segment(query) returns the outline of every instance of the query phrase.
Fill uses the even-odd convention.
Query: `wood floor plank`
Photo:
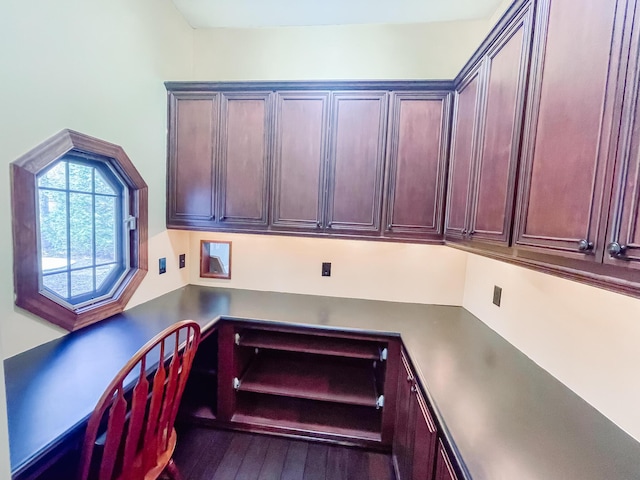
[[[247,434],[235,434],[232,439],[221,461],[212,478],[212,480],[229,480],[234,479],[237,474],[251,443],[255,436]]]
[[[273,436],[218,430],[208,428],[181,426],[174,458],[184,480],[395,480],[391,456],[387,454],[325,444],[280,438]]]
[[[374,452],[367,452],[369,471],[368,479],[373,480],[395,480],[395,476],[391,456],[380,453]]]
[[[269,446],[259,475],[257,480],[279,480],[283,471],[285,459],[289,448],[290,441],[280,438],[270,437]]]
[[[368,463],[367,452],[357,449],[348,449],[347,452],[347,471],[346,480],[362,480],[368,476]]]
[[[346,480],[347,470],[347,464],[348,458],[347,449],[343,447],[331,447],[328,449],[326,479],[329,480]]]
[[[282,474],[280,480],[303,480],[304,471],[309,443],[296,441],[290,444],[285,461]]]
[[[328,447],[324,444],[313,443],[309,445],[305,464],[303,480],[327,480],[326,472],[327,462],[327,455]]]
[[[174,458],[183,478],[194,480],[202,480],[211,478],[225,454],[233,436],[231,432],[208,429],[209,428],[196,428],[194,429],[180,432],[175,451]]]
[[[257,480],[264,462],[269,445],[270,437],[262,435],[258,435],[254,437],[244,458],[237,474],[234,480]]]

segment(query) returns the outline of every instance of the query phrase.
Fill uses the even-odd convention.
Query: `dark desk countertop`
[[[12,475],[22,475],[79,431],[109,381],[140,346],[163,328],[180,319],[193,318],[206,330],[220,318],[258,319],[322,327],[399,333],[440,417],[465,464],[469,477],[475,480],[572,480],[640,480],[640,444],[516,349],[463,308],[373,301],[191,286],[187,286],[140,305],[112,318],[5,360],[5,372]]]

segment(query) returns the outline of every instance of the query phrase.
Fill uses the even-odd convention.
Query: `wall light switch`
[[[159,259],[159,274],[163,274],[166,273],[166,258],[164,257]]]
[[[493,304],[499,307],[500,307],[501,301],[502,288],[497,286],[494,286],[493,299]]]
[[[322,276],[325,277],[330,277],[331,275],[331,263],[329,262],[323,262],[322,265]]]

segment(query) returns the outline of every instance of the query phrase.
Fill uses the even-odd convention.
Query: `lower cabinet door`
[[[412,451],[412,440],[414,436],[414,429],[415,409],[412,408],[414,404],[412,396],[412,390],[414,387],[414,377],[408,365],[406,357],[403,352],[402,359],[402,366],[400,370],[397,397],[397,406],[396,429],[393,445],[393,455],[397,473],[398,480],[405,480],[410,479],[411,463],[413,458]]]
[[[441,440],[439,443],[436,470],[435,480],[458,480],[458,476],[457,476],[447,453],[443,445]]]
[[[410,478],[413,480],[429,480],[433,479],[436,458],[437,430],[434,422],[429,411],[425,400],[417,387],[414,387],[415,396],[412,400],[414,405],[415,419],[414,436],[412,458],[412,474]]]

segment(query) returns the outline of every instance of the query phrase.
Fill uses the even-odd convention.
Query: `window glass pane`
[[[70,223],[69,227],[71,254],[71,267],[75,269],[81,267],[89,266],[93,264],[93,197],[91,194],[69,193]]]
[[[69,162],[69,189],[73,191],[89,192],[93,192],[93,172],[94,168],[86,165]]]
[[[57,295],[63,298],[68,298],[68,285],[67,283],[68,279],[66,273],[58,273],[60,274],[55,274],[44,276],[42,282],[44,287],[50,290]]]
[[[75,296],[95,291],[94,290],[93,277],[94,268],[85,268],[87,269],[75,270],[71,271],[71,297]]]
[[[95,174],[95,192],[97,193],[111,195],[115,195],[116,192],[111,185],[105,178],[102,172],[98,169],[96,169]]]
[[[43,268],[48,270],[54,268],[58,268],[66,266],[67,258],[67,215],[66,193],[56,191],[40,190],[39,193],[40,251]]]
[[[66,189],[66,162],[62,161],[59,161],[51,168],[43,174],[38,177],[38,186],[51,188]]]
[[[116,197],[109,197],[97,195],[95,196],[96,207],[95,223],[96,229],[96,264],[114,262],[117,258],[116,248],[117,236],[116,222],[121,218],[117,211],[117,204]]]
[[[115,270],[116,266],[115,264],[110,264],[112,265],[108,265],[96,267],[96,290],[100,290],[105,285],[103,285],[106,280],[111,272]]]

